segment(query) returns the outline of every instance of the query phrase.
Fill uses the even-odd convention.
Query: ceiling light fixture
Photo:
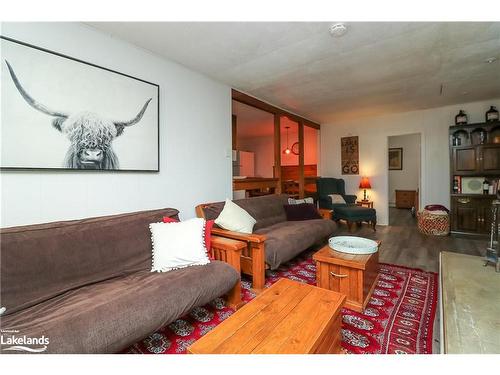
[[[490,57],[486,59],[485,58],[484,62],[490,64],[498,60],[497,59],[496,57]]]
[[[331,25],[329,29],[330,35],[336,37],[340,37],[346,34],[347,32],[347,26],[343,23],[336,23],[332,25]]]
[[[287,155],[291,153],[291,149],[289,148],[288,131],[290,127],[288,126],[285,127],[286,131],[286,147],[283,151],[283,154],[287,154]]]

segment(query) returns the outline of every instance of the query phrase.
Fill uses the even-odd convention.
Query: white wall
[[[81,24],[73,23],[3,23],[1,34],[146,80],[160,85],[160,173],[108,172],[26,171],[2,171],[1,176],[1,227],[78,218],[164,207],[174,207],[180,210],[182,218],[195,217],[194,206],[199,203],[225,199],[232,196],[231,169],[231,95],[230,88],[195,72]]]
[[[500,106],[500,98],[490,100],[396,114],[322,125],[321,132],[321,175],[344,178],[346,182],[346,189],[348,193],[357,194],[361,199],[362,193],[358,187],[361,176],[365,175],[370,177],[372,188],[370,194],[377,210],[378,222],[386,225],[388,221],[388,136],[415,133],[421,133],[422,150],[421,161],[421,169],[422,173],[420,195],[420,206],[433,203],[442,204],[449,207],[449,162],[448,129],[450,125],[454,124],[454,118],[459,109],[463,109],[469,114],[469,123],[484,122],[484,113],[488,110],[490,105]],[[342,175],[340,165],[341,154],[340,145],[340,137],[355,135],[359,136],[360,162],[360,175]]]
[[[403,148],[403,157],[402,170],[389,170],[389,206],[394,207],[395,205],[395,190],[415,190],[419,189],[420,165],[420,134],[407,134],[409,135],[393,136],[389,137],[388,146],[390,148]]]

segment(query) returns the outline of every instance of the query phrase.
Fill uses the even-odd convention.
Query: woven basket
[[[417,213],[418,227],[420,232],[427,235],[444,236],[448,235],[450,231],[450,220],[448,214],[433,214],[432,211],[423,210],[423,211]]]

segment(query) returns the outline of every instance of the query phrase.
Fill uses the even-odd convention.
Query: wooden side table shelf
[[[379,266],[379,252],[366,255],[361,255],[349,254],[335,251],[328,246],[330,245],[326,245],[313,255],[317,268],[316,272],[317,286],[344,294],[347,298],[345,306],[358,312],[362,312],[369,300],[378,280]],[[380,241],[377,241],[379,245],[380,249]]]
[[[356,201],[356,205],[359,206],[366,206],[368,208],[373,208],[373,201],[366,201],[360,200],[362,201]]]

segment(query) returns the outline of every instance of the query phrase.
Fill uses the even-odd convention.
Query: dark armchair
[[[334,194],[338,194],[342,195],[347,205],[354,205],[356,201],[357,197],[356,195],[345,195],[345,182],[343,179],[331,178],[326,178],[322,177],[317,179],[316,183],[319,203],[319,208],[329,209],[333,209],[339,206],[345,206],[345,204],[332,204],[331,199],[328,195]]]
[[[350,232],[352,232],[356,223],[360,223],[365,221],[371,224],[374,230],[376,230],[376,210],[372,208],[362,207],[355,204],[357,197],[356,195],[345,195],[345,183],[343,179],[331,178],[317,178],[317,186],[319,205],[321,209],[331,210],[331,218],[336,221],[342,220],[346,221]],[[331,198],[328,196],[332,194],[341,194],[346,203],[341,204],[332,204]]]

